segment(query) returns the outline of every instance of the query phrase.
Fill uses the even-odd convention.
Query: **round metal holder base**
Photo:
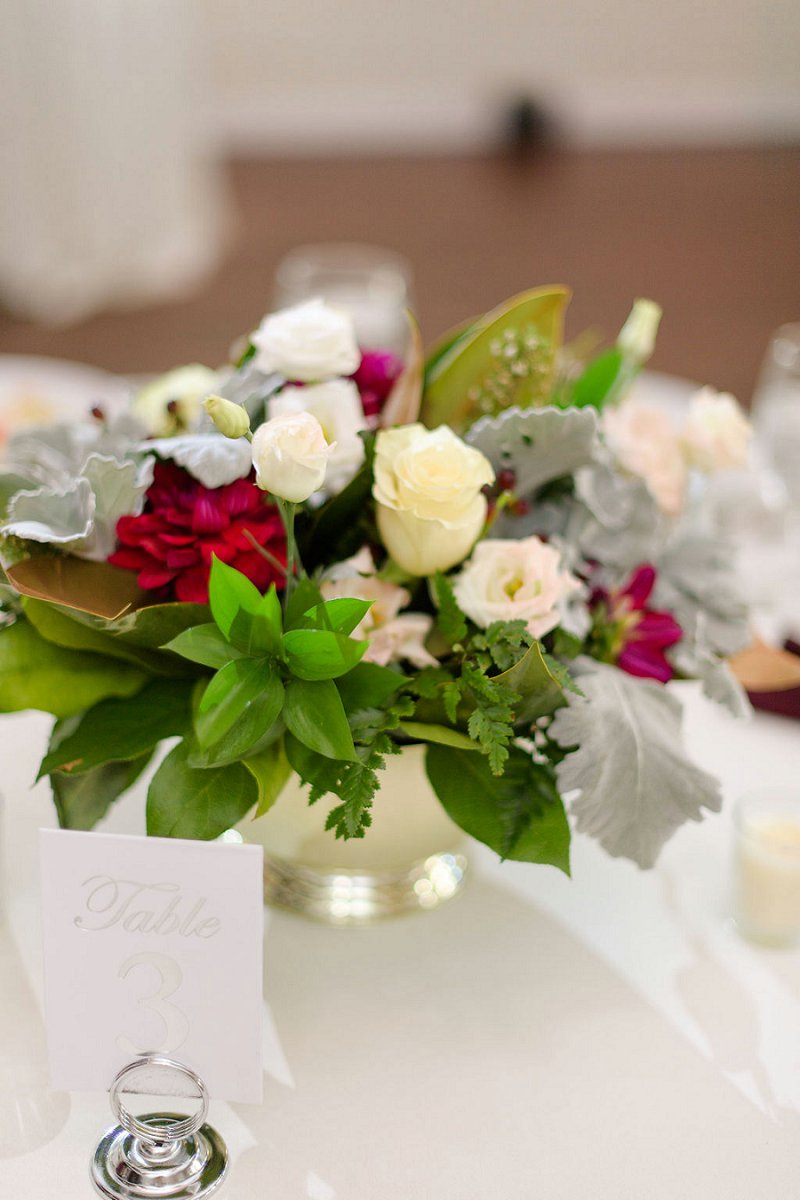
[[[466,856],[456,853],[436,853],[406,869],[377,871],[312,867],[264,855],[264,890],[266,902],[336,926],[364,925],[384,918],[409,912],[435,908],[458,894],[464,886],[467,864]]]
[[[125,1130],[121,1125],[114,1126],[103,1135],[96,1149],[91,1166],[91,1179],[97,1191],[110,1200],[200,1200],[211,1195],[224,1180],[228,1165],[227,1149],[219,1134],[207,1123],[183,1140],[159,1141],[159,1135],[171,1124],[184,1120],[180,1116],[168,1113],[156,1113],[136,1118],[139,1123],[153,1130],[153,1142],[146,1141]]]

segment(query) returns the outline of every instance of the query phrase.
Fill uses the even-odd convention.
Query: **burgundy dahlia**
[[[636,568],[624,587],[610,591],[599,589],[593,594],[591,603],[594,611],[593,641],[597,657],[612,662],[631,675],[668,682],[675,673],[664,651],[677,643],[684,634],[671,612],[652,609],[647,605],[656,581],[656,570],[648,563]]]
[[[286,577],[254,548],[250,537],[282,564],[286,562],[286,538],[278,510],[249,477],[215,489],[208,489],[174,463],[156,463],[153,483],[147,493],[145,510],[138,516],[122,516],[117,525],[118,548],[109,558],[110,564],[137,571],[140,588],[154,593],[154,599],[204,603],[208,601],[208,578],[213,554],[244,574],[263,592],[274,582],[280,590]]]

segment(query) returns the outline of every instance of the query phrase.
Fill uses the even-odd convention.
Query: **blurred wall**
[[[800,138],[800,3],[796,0],[510,0],[226,0],[197,0],[204,10],[215,65],[209,119],[225,140],[242,150],[313,152],[322,149],[477,149],[496,137],[506,103],[518,95],[537,99],[550,110],[567,138],[588,144],[783,141]]]

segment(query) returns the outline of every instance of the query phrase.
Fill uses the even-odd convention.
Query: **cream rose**
[[[321,299],[314,299],[267,316],[250,338],[257,351],[253,361],[255,367],[267,373],[277,372],[290,380],[313,382],[351,374],[358,368],[361,359],[351,317],[344,311],[329,305]]]
[[[608,409],[603,416],[603,429],[607,440],[622,466],[645,481],[662,511],[673,516],[681,512],[686,488],[687,470],[678,436],[667,413],[630,399],[615,409]]]
[[[367,427],[357,386],[351,380],[336,379],[304,387],[286,387],[268,402],[270,417],[288,413],[309,412],[319,421],[327,440],[333,447],[328,463],[326,478],[326,491],[337,493],[350,481],[364,461],[364,444],[358,434]]]
[[[712,473],[720,470],[740,468],[745,465],[751,433],[751,426],[734,397],[727,393],[718,393],[710,388],[704,388],[692,397],[689,411],[681,436],[681,443],[687,462],[702,472]]]
[[[333,448],[328,444],[318,420],[308,412],[277,416],[266,422],[257,429],[252,442],[252,459],[256,472],[258,486],[285,500],[297,503],[305,500],[324,484],[328,460]]]
[[[192,430],[200,417],[202,400],[218,386],[220,374],[198,363],[174,369],[152,381],[139,390],[133,400],[132,412],[141,421],[150,437],[165,437]]]
[[[493,621],[523,620],[532,636],[539,638],[557,626],[561,619],[561,604],[571,594],[580,588],[580,582],[563,567],[558,550],[534,536],[519,540],[486,539],[477,545],[470,559],[453,581],[455,595],[461,609],[481,628],[487,628]]]
[[[447,569],[463,560],[479,535],[486,517],[487,503],[481,489],[494,480],[494,472],[488,460],[480,451],[468,446],[445,425],[430,431],[419,423],[379,433],[376,442],[373,495],[377,503],[377,520],[382,539],[391,556],[400,567],[414,575],[420,576]]]

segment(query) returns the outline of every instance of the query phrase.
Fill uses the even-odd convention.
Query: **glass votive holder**
[[[406,310],[411,304],[412,273],[410,265],[400,254],[388,249],[355,243],[325,243],[297,247],[283,258],[276,269],[273,300],[276,308],[284,308],[318,296],[349,312],[354,321],[358,342],[362,349],[389,351],[402,356],[405,351],[408,337]]]
[[[791,946],[800,942],[800,786],[790,787],[765,789],[745,794],[738,803],[735,815],[734,914],[738,929],[744,938],[763,945],[779,947]]]

